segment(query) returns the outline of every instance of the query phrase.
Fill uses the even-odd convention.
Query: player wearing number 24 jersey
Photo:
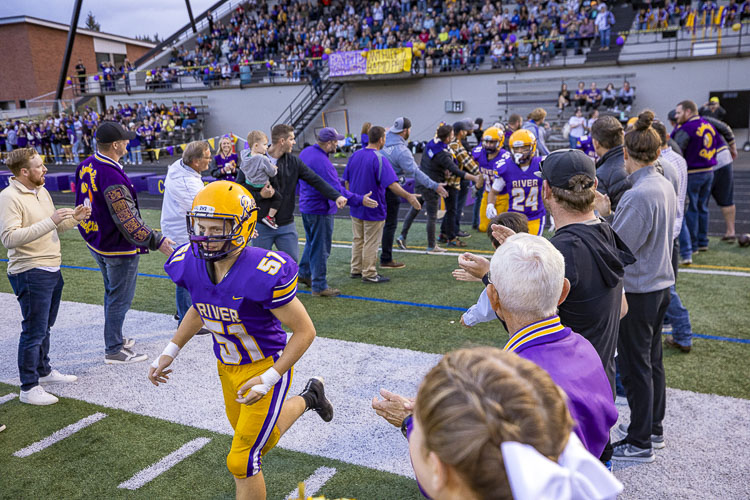
[[[525,214],[529,221],[529,234],[542,235],[545,224],[546,211],[542,200],[541,191],[542,183],[540,167],[542,158],[536,155],[536,139],[532,132],[524,129],[520,129],[512,134],[509,140],[509,145],[513,158],[506,158],[498,168],[498,176],[493,182],[491,191],[488,197],[486,215],[490,220],[496,216],[494,200],[499,195],[504,195],[508,197],[508,211]]]
[[[150,367],[149,378],[154,385],[166,383],[172,370],[168,369],[187,342],[204,326],[213,333],[213,345],[228,418],[235,432],[227,462],[228,469],[234,475],[238,498],[265,498],[265,481],[261,469],[261,457],[276,445],[281,435],[308,409],[315,410],[326,422],[333,418],[333,408],[325,396],[323,380],[319,378],[310,379],[301,395],[287,398],[293,374],[293,366],[309,347],[315,336],[315,329],[302,303],[296,298],[297,282],[297,265],[287,254],[245,246],[256,230],[257,209],[251,194],[241,185],[227,181],[216,181],[203,188],[196,196],[187,220],[190,243],[179,247],[166,262],[165,269],[174,282],[189,291],[192,304],[169,345]],[[282,323],[294,333],[288,341]]]

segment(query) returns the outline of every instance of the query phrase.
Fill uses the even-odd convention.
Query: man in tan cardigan
[[[18,362],[21,384],[20,401],[35,405],[55,404],[59,400],[53,395],[46,392],[40,384],[67,383],[77,380],[76,376],[62,374],[51,368],[49,360],[50,330],[57,316],[63,285],[63,278],[60,270],[61,260],[60,240],[58,234],[74,227],[89,216],[90,209],[81,205],[74,209],[68,208],[55,209],[50,194],[44,187],[46,168],[41,158],[33,148],[23,148],[12,151],[7,157],[7,165],[13,174],[9,186],[0,193],[0,241],[8,250],[8,278],[21,306],[23,318],[19,345]]]

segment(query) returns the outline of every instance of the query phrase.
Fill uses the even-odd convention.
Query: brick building
[[[0,103],[0,110],[10,110],[26,107],[27,100],[56,90],[61,66],[64,56],[69,27],[68,25],[27,16],[0,17]],[[80,57],[89,74],[97,73],[100,61],[110,61],[118,68],[127,57],[132,63],[155,46],[154,44],[126,37],[78,28],[67,73],[74,76],[76,63]]]

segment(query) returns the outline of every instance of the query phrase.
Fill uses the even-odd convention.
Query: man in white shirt
[[[186,224],[186,215],[192,208],[193,201],[198,192],[204,187],[201,173],[207,170],[212,159],[209,142],[201,141],[193,141],[186,146],[181,159],[170,165],[165,181],[165,189],[162,207],[161,220],[161,228],[164,235],[175,242],[175,248],[190,243]],[[180,323],[192,303],[187,289],[177,286],[176,295],[177,316]]]

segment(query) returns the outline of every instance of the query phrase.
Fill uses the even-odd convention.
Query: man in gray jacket
[[[631,187],[631,183],[628,179],[628,175],[624,167],[623,148],[624,131],[621,124],[614,116],[603,116],[596,121],[592,127],[591,133],[594,147],[599,158],[596,164],[598,184],[597,190],[603,194],[608,196],[611,203],[612,211],[614,212],[623,193]]]
[[[391,128],[387,131],[385,147],[380,151],[390,162],[402,185],[406,176],[413,177],[416,183],[436,191],[443,198],[448,196],[444,183],[439,183],[432,180],[423,172],[419,168],[412,154],[407,145],[412,124],[407,117],[398,117]],[[397,268],[405,267],[404,263],[393,261],[392,256],[392,250],[395,234],[398,224],[398,216],[400,204],[400,197],[386,189],[386,217],[381,244],[381,249],[380,267]]]

